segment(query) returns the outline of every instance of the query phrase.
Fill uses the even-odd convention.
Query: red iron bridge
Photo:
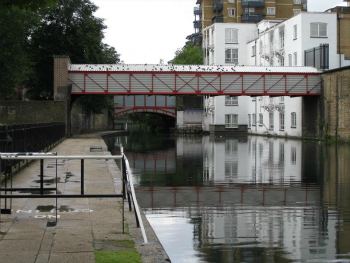
[[[201,95],[217,96],[221,95],[244,96],[320,96],[322,83],[320,73],[317,69],[310,67],[264,67],[234,66],[174,65],[152,65],[148,64],[140,65],[118,64],[110,64],[97,65],[89,64],[70,64],[68,67],[68,77],[72,87],[72,95],[94,94],[117,95]]]

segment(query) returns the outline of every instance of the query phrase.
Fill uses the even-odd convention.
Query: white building
[[[264,20],[257,24],[241,24],[235,23],[215,24],[203,30],[203,38],[204,60],[205,64],[231,64],[263,66],[290,66],[294,67],[303,66],[314,66],[321,70],[336,68],[340,66],[350,65],[350,60],[345,60],[343,54],[337,54],[337,13],[315,13],[303,12],[285,21],[274,21]],[[301,97],[257,97],[251,98],[247,97],[231,98],[225,96],[205,99],[205,116],[203,122],[203,129],[208,131],[237,130],[243,130],[247,126],[249,132],[260,134],[270,134],[284,136],[302,136],[303,102],[308,103]],[[230,104],[225,101],[237,101],[237,106],[233,108]],[[232,38],[237,41],[231,42]]]

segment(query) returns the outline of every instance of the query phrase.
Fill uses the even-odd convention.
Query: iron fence
[[[52,147],[56,143],[65,136],[65,123],[41,123],[39,124],[33,124],[11,125],[0,125],[0,152],[40,152],[45,151]],[[8,168],[3,162],[0,158],[0,175]],[[14,160],[12,164],[19,168],[22,164],[27,162],[23,162],[19,160]]]

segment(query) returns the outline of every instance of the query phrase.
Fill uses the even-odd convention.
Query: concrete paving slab
[[[0,253],[1,263],[34,263],[37,256],[37,254],[32,252],[25,252],[17,251],[17,253],[12,253],[12,251],[4,253]]]
[[[118,249],[118,242],[134,240],[137,245],[137,249],[144,254],[143,261],[156,262],[164,262],[167,257],[165,252],[158,252],[162,249],[155,235],[151,238],[151,245],[143,246],[140,237],[140,230],[135,228],[135,221],[134,212],[129,212],[126,203],[124,209],[127,216],[125,229],[131,233],[122,233],[122,216],[123,202],[119,199],[105,198],[83,199],[59,199],[57,205],[59,218],[56,226],[48,227],[47,223],[54,220],[56,201],[52,199],[17,199],[12,201],[12,215],[0,215],[0,263],[20,263],[75,262],[95,262],[94,251],[98,249]],[[85,187],[86,193],[121,193],[121,174],[119,168],[113,160],[93,160],[85,162]],[[80,161],[59,160],[57,168],[58,174],[58,193],[80,193]],[[106,146],[100,137],[91,137],[66,139],[53,150],[61,155],[90,154],[109,154],[108,152],[90,153],[90,145],[99,145],[106,150]],[[33,162],[14,176],[14,186],[19,187],[38,187],[39,162]],[[56,162],[46,160],[44,172],[46,182],[45,187],[55,187],[55,168]],[[120,182],[116,186],[115,182]]]
[[[94,253],[90,252],[83,252],[79,253],[55,253],[51,254],[49,261],[49,263],[75,263],[79,262],[90,263],[95,263],[95,258]]]

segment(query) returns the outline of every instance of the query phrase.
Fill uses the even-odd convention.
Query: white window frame
[[[279,115],[279,121],[280,131],[284,131],[285,129],[285,114],[282,112],[280,112]]]
[[[295,52],[293,53],[294,61],[294,66],[297,66],[298,65],[298,61],[297,52]]]
[[[238,48],[226,48],[225,51],[225,63],[228,64],[236,64],[237,66],[238,62]]]
[[[323,22],[312,22],[314,23],[310,23],[310,37],[313,38],[327,38],[328,36],[328,24]],[[323,33],[322,31],[322,26],[325,26],[324,31]],[[316,28],[313,28],[314,27]]]
[[[238,44],[238,29],[234,28],[225,28],[225,43],[228,44]]]
[[[266,10],[266,16],[275,16],[276,14],[276,8],[274,7],[267,7]]]
[[[238,96],[225,96],[225,106],[238,106]]]
[[[285,43],[285,30],[284,26],[280,27],[279,28],[279,45],[280,49],[284,49]]]
[[[297,119],[296,112],[292,112],[291,115],[291,128],[296,128],[297,126]]]
[[[225,117],[225,128],[238,128],[238,114],[226,114]]]
[[[256,126],[256,120],[257,122],[256,118],[256,114],[254,112],[252,115],[252,126]]]
[[[227,13],[229,17],[236,17],[236,8],[227,8]]]
[[[293,4],[296,5],[301,5],[302,3],[302,1],[300,0],[293,0]]]
[[[298,32],[297,28],[298,30],[297,25],[296,23],[294,26],[293,24],[293,40],[296,40],[298,37]]]

